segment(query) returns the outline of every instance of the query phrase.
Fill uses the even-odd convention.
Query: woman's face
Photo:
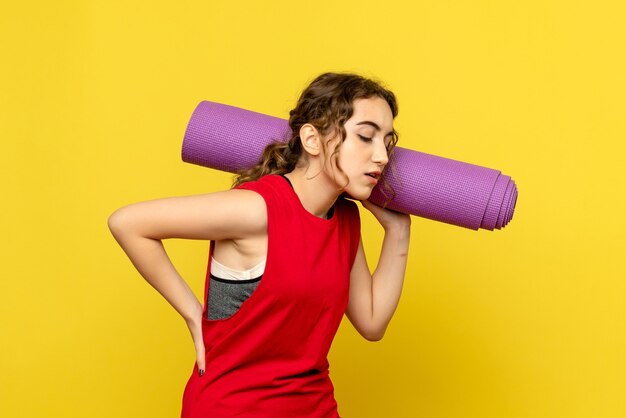
[[[369,198],[372,190],[379,181],[381,173],[388,162],[388,155],[387,148],[393,137],[393,118],[391,110],[387,102],[378,96],[364,99],[358,99],[353,102],[353,116],[343,124],[346,132],[346,138],[339,148],[339,154],[334,156],[331,161],[332,170],[330,175],[334,177],[338,187],[344,187],[344,191],[357,200],[364,200]],[[327,148],[330,155],[339,140],[338,136],[330,141]],[[343,176],[336,166],[337,162],[345,174]]]

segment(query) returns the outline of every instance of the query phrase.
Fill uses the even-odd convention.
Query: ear
[[[322,148],[322,140],[321,136],[316,128],[312,125],[307,123],[302,126],[299,132],[299,134],[303,148],[309,154],[317,156],[321,154]]]

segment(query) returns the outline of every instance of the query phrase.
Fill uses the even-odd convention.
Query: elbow
[[[364,336],[365,339],[370,342],[377,342],[381,340],[382,340],[383,336],[382,334],[380,335],[370,335]]]
[[[385,334],[385,328],[377,330],[375,329],[367,330],[363,330],[361,331],[361,335],[368,341],[372,342],[376,342],[381,341]]]
[[[117,237],[121,235],[122,231],[125,229],[123,225],[124,216],[121,210],[122,209],[118,209],[109,216],[107,222],[108,227],[113,236],[117,238]]]

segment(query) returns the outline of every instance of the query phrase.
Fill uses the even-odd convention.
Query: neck
[[[327,214],[340,194],[334,183],[327,178],[324,173],[315,174],[305,168],[295,168],[292,172],[284,174],[292,183],[295,192],[299,198],[304,208],[313,215],[324,219],[328,218]]]

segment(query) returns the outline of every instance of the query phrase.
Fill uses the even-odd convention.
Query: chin
[[[371,196],[372,190],[368,190],[370,191],[360,191],[362,192],[354,191],[350,192],[348,191],[344,191],[340,196],[354,200],[363,201],[363,200],[367,200]]]

